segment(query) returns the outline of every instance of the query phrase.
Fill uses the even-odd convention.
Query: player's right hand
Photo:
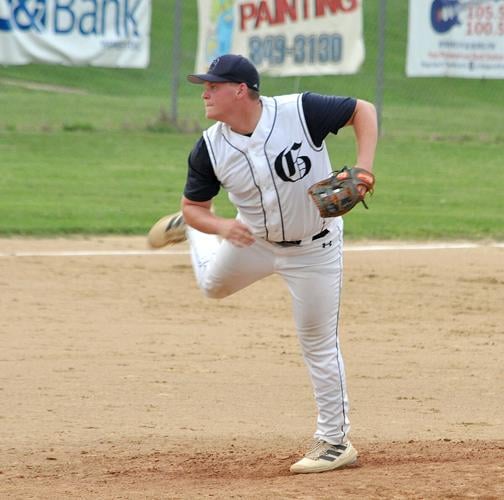
[[[225,219],[221,221],[219,229],[219,235],[237,247],[247,247],[254,243],[255,239],[250,229],[240,221],[235,219]]]

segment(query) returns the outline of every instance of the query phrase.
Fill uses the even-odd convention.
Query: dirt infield
[[[351,405],[352,441],[360,453],[358,464],[341,471],[305,476],[291,476],[288,471],[313,432],[316,414],[310,385],[293,327],[287,291],[279,278],[273,276],[223,301],[205,300],[196,288],[188,255],[74,255],[71,251],[145,250],[143,238],[44,240],[0,239],[0,498],[82,498],[87,499],[192,498],[496,498],[504,498],[504,249],[486,245],[470,249],[355,251],[347,245],[340,342],[345,357]],[[70,253],[20,256],[20,252],[40,253],[66,250]],[[185,244],[173,248],[184,252]]]

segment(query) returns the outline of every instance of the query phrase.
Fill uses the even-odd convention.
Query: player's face
[[[222,83],[208,82],[204,82],[204,90],[202,94],[202,98],[204,102],[206,117],[209,119],[220,121],[226,121],[226,118],[230,116],[231,113],[236,112],[237,99],[237,95],[239,88],[239,84],[226,82]]]

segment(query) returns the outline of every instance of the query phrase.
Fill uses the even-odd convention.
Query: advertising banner
[[[17,65],[32,63],[47,63],[52,64],[142,68],[147,66],[149,62],[151,7],[151,0],[0,0],[0,64]]]
[[[199,18],[199,35],[196,72],[205,72],[212,60],[225,53],[240,54],[250,59],[261,73],[276,76],[342,74],[357,73],[363,61],[365,52],[363,37],[362,0],[272,0],[266,1],[234,0],[198,0]]]
[[[504,77],[504,0],[409,0],[409,27],[406,74],[410,76],[438,76],[472,78],[485,78],[500,79]]]

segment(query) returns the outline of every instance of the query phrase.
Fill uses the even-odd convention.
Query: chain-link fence
[[[498,118],[504,109],[504,81],[498,80],[452,78],[406,78],[406,61],[408,26],[408,0],[363,0],[366,58],[359,72],[354,75],[346,75],[298,77],[263,77],[262,92],[267,95],[272,95],[309,90],[329,94],[350,95],[373,101],[379,109],[384,134],[418,133],[422,135],[441,136],[476,136],[493,140],[504,138],[504,120]],[[183,2],[179,20],[173,18],[178,0],[172,2],[170,26],[182,26],[182,45],[177,53],[180,78],[178,106],[184,108],[184,115],[197,119],[201,114],[200,107],[194,105],[194,99],[201,90],[185,84],[185,74],[193,71],[197,40],[197,12],[196,1]],[[154,2],[154,13],[161,3]]]

